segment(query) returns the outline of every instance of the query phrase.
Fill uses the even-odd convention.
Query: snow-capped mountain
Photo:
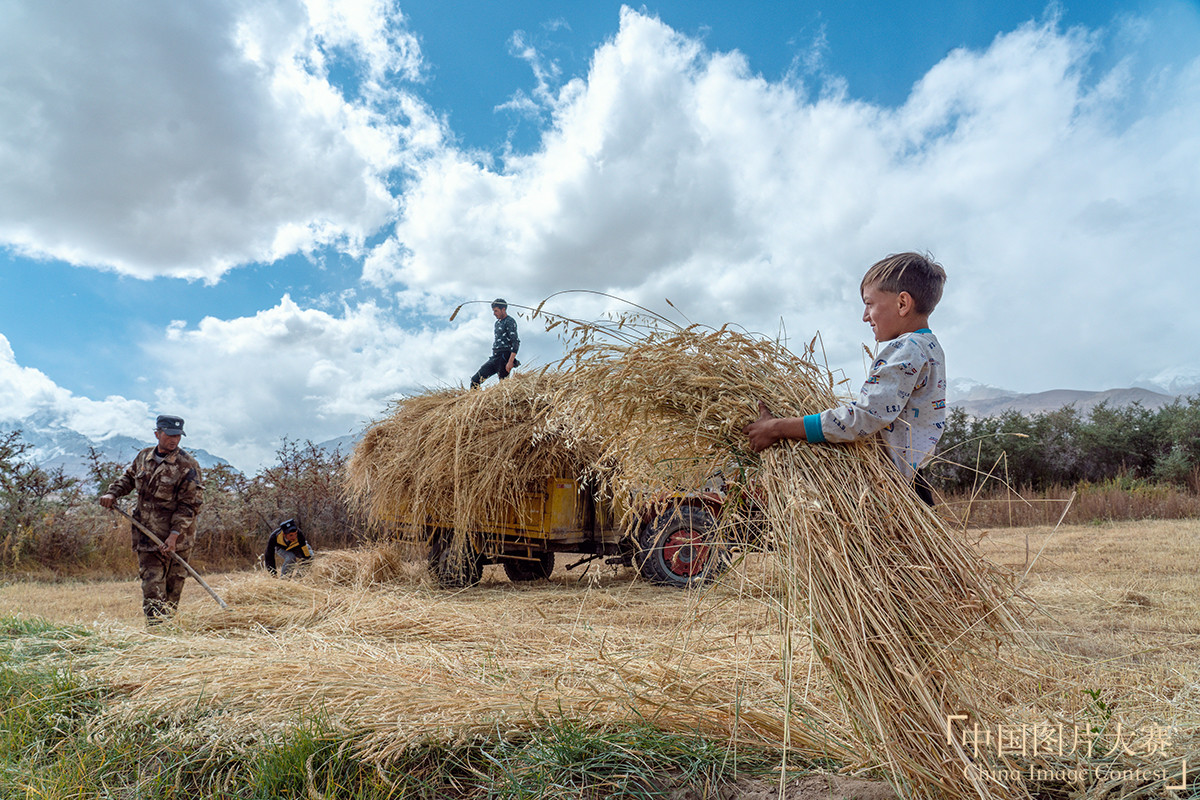
[[[339,452],[344,456],[349,456],[354,450],[359,441],[363,439],[363,432],[349,434],[319,443],[317,447],[328,453]]]
[[[88,453],[90,447],[95,449],[105,461],[129,464],[138,451],[154,443],[152,438],[141,439],[119,435],[100,440],[93,440],[78,432],[64,426],[45,411],[18,421],[0,421],[0,434],[20,429],[22,442],[30,446],[25,455],[27,459],[48,470],[54,470],[61,466],[65,474],[71,477],[86,479],[89,475]],[[227,461],[200,448],[189,448],[185,437],[182,445],[204,469],[220,464],[228,465]]]
[[[1200,368],[1188,367],[1182,367],[1163,371],[1154,376],[1135,381],[1133,386],[1171,395],[1183,396],[1200,395]]]

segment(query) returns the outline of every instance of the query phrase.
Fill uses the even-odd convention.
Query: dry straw
[[[972,682],[972,660],[984,645],[1012,642],[1021,634],[1006,578],[922,502],[900,477],[876,440],[845,446],[782,444],[761,457],[747,451],[742,427],[756,416],[759,400],[779,416],[813,413],[838,404],[833,377],[813,359],[813,343],[798,357],[778,342],[739,331],[664,324],[663,319],[630,314],[607,326],[566,325],[577,344],[557,370],[507,380],[485,391],[441,391],[406,399],[370,430],[350,462],[350,494],[376,523],[391,522],[411,535],[427,520],[452,518],[456,545],[547,477],[585,474],[602,497],[645,501],[724,482],[732,510],[722,518],[720,536],[746,549],[744,525],[751,515],[763,522],[759,542],[770,558],[766,583],[780,619],[787,703],[796,701],[812,668],[797,669],[794,637],[811,636],[812,650],[831,676],[865,762],[876,760],[905,797],[1001,796],[1021,789],[982,778],[959,741],[945,735],[949,716],[967,714],[972,722],[997,717],[995,708]]]
[[[605,435],[605,457],[633,454],[615,473],[628,489],[657,480],[695,488],[711,471],[722,470],[732,495],[764,497],[768,551],[775,563],[785,646],[795,634],[809,633],[814,651],[830,674],[864,755],[878,758],[903,796],[932,798],[1001,795],[1022,790],[983,778],[958,740],[946,738],[948,716],[968,714],[972,722],[998,718],[994,705],[970,681],[970,656],[986,652],[979,647],[1020,638],[1021,624],[1009,605],[1011,592],[1006,576],[980,557],[967,541],[920,501],[874,440],[846,446],[782,443],[759,457],[746,452],[742,427],[756,416],[760,399],[777,415],[792,416],[818,412],[837,403],[830,374],[813,363],[812,346],[799,358],[779,344],[724,328],[717,331],[691,328],[651,332],[631,342],[585,344],[572,355],[591,430]],[[789,688],[795,692],[791,653],[784,649]]]
[[[451,549],[462,556],[472,534],[490,528],[496,520],[501,520],[530,492],[543,490],[548,479],[583,474],[597,464],[593,445],[568,431],[552,429],[547,420],[554,414],[553,399],[569,382],[571,376],[549,370],[536,373],[518,373],[486,390],[440,389],[398,400],[389,414],[369,427],[347,464],[346,494],[381,537],[424,543],[430,525],[453,534]],[[475,540],[471,545],[479,549],[485,543]]]
[[[410,584],[405,591],[367,586],[379,563],[392,558],[385,545],[340,558],[339,570],[311,570],[302,581],[280,580],[260,574],[239,576],[226,590],[232,611],[216,614],[201,605],[178,623],[190,636],[171,625],[152,633],[126,632],[79,644],[81,667],[124,691],[93,724],[98,731],[115,730],[150,715],[165,738],[178,742],[249,742],[302,716],[317,714],[355,735],[365,758],[386,763],[415,742],[428,739],[465,740],[480,736],[513,736],[564,717],[597,726],[639,719],[666,730],[750,744],[779,746],[783,734],[777,664],[772,656],[774,640],[762,620],[747,619],[743,609],[710,612],[704,636],[681,635],[660,603],[661,590],[619,582],[597,590],[546,585],[513,593],[504,587],[449,594]],[[814,698],[791,713],[811,721],[790,731],[788,747],[809,757],[849,760],[854,756],[841,735],[846,723]],[[731,648],[725,636],[740,632],[742,645]],[[197,708],[220,710],[196,721]],[[836,707],[823,692],[824,705]]]

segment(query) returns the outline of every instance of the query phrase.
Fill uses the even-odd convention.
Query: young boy
[[[870,324],[879,345],[875,361],[857,399],[850,404],[801,417],[777,418],[759,401],[760,417],[743,429],[756,453],[782,439],[843,443],[879,434],[896,466],[906,478],[915,479],[917,493],[932,506],[932,492],[917,470],[931,459],[944,427],[946,383],[943,352],[927,321],[941,297],[946,275],[941,265],[918,253],[903,253],[880,260],[868,270],[859,287],[865,307],[863,321]]]

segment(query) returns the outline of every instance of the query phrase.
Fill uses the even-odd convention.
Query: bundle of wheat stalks
[[[588,429],[604,435],[606,458],[633,453],[614,474],[627,488],[659,479],[695,487],[712,470],[722,470],[731,493],[764,498],[768,551],[777,572],[776,592],[786,637],[807,631],[815,652],[832,677],[859,743],[885,766],[902,796],[934,798],[995,795],[1020,789],[989,782],[947,730],[949,715],[968,714],[972,724],[997,716],[990,702],[968,682],[972,670],[966,656],[998,641],[1013,641],[1021,635],[1020,621],[1007,604],[1012,593],[1005,578],[914,494],[874,439],[849,446],[780,443],[758,456],[747,452],[742,427],[756,416],[760,399],[778,416],[796,416],[818,412],[838,403],[830,373],[774,342],[728,330],[687,329],[652,332],[631,342],[588,344],[574,353],[580,413],[589,413]],[[784,651],[787,686],[798,688],[790,652]],[[671,460],[654,459],[664,446]],[[739,524],[735,513],[724,524]]]
[[[865,761],[882,765],[903,797],[998,796],[1021,789],[989,780],[946,729],[950,715],[969,715],[968,725],[999,717],[982,693],[972,686],[972,653],[1020,636],[1020,622],[1007,604],[1011,594],[1004,577],[916,497],[874,440],[847,446],[780,444],[760,456],[749,452],[742,427],[757,416],[758,401],[785,417],[817,412],[838,403],[832,376],[812,360],[812,343],[801,357],[774,341],[732,330],[666,326],[642,318],[587,332],[558,371],[506,381],[480,392],[444,391],[402,401],[391,417],[373,427],[350,463],[350,490],[378,520],[406,512],[413,521],[452,509],[456,535],[495,512],[541,478],[590,470],[596,490],[613,499],[659,490],[696,490],[722,475],[730,498],[759,497],[767,535],[762,539],[775,573],[769,581],[781,624],[786,691],[803,692],[791,637],[809,634],[814,652],[833,679]],[[719,525],[733,542],[745,517],[733,507]]]

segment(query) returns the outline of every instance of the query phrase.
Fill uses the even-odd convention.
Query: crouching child
[[[285,576],[294,569],[298,561],[312,559],[313,552],[294,519],[288,519],[283,522],[271,533],[263,556],[264,564],[268,572]]]

